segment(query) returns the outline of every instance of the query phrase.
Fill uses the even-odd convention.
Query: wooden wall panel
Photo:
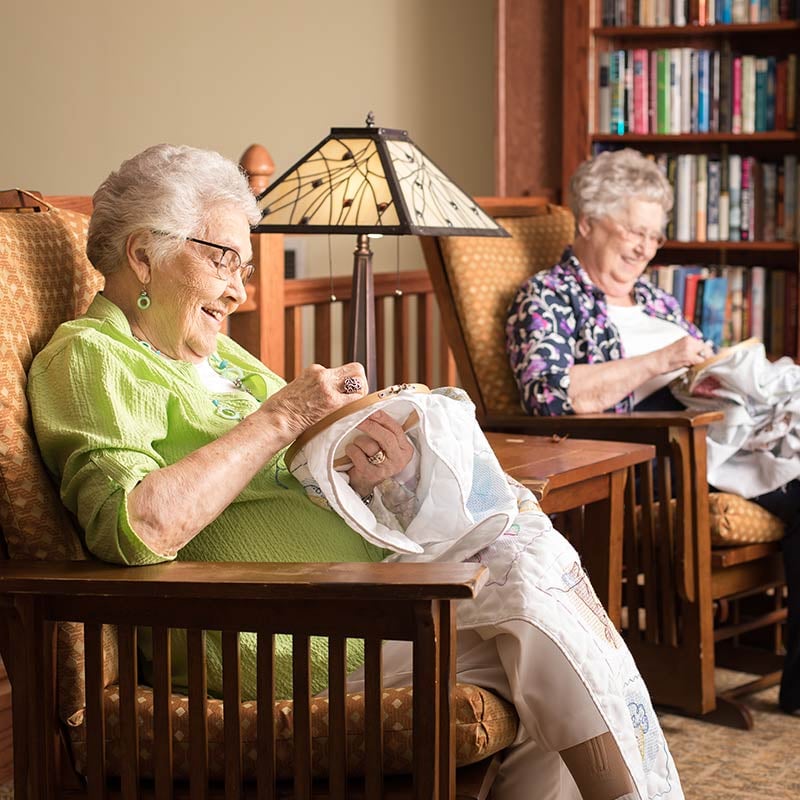
[[[549,0],[496,0],[497,16],[496,78],[496,193],[501,196],[545,195],[559,200],[561,182],[562,92],[562,3]]]

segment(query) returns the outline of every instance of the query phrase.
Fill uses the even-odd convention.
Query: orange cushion
[[[714,492],[709,495],[710,522],[712,545],[725,546],[778,541],[784,536],[784,526],[781,520],[757,504],[732,493]]]
[[[485,689],[466,684],[458,684],[455,695],[457,765],[464,766],[482,760],[509,745],[516,736],[518,720],[514,707]],[[406,774],[411,771],[412,757],[411,743],[412,691],[409,687],[383,690],[384,770],[386,774]],[[174,776],[180,779],[188,779],[190,774],[190,733],[188,700],[185,696],[173,694],[171,698]],[[346,701],[348,770],[350,776],[364,775],[364,699],[362,694],[349,694]],[[274,708],[277,774],[280,779],[290,779],[293,774],[293,701],[278,701]],[[106,688],[104,696],[107,770],[109,775],[119,776],[124,755],[121,744],[119,713],[119,688],[115,685]],[[137,691],[137,720],[140,749],[140,773],[142,777],[153,777],[153,696],[151,688],[139,687]],[[327,777],[328,768],[328,701],[324,698],[311,700],[312,770],[315,778]],[[207,705],[207,719],[209,774],[212,780],[224,779],[223,720],[222,700],[210,699]],[[244,777],[250,781],[256,773],[256,702],[246,702],[241,704],[240,719]],[[85,774],[87,757],[85,712],[81,711],[70,720],[69,732],[76,769]]]

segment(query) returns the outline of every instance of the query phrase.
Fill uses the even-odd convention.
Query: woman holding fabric
[[[217,153],[159,144],[123,163],[96,191],[86,253],[107,281],[84,316],[61,326],[30,369],[29,392],[37,437],[46,463],[60,484],[62,499],[80,522],[89,549],[102,560],[131,565],[181,560],[374,562],[397,555],[372,544],[330,510],[312,502],[284,464],[284,448],[312,425],[364,395],[366,383],[361,366],[310,367],[288,385],[221,332],[226,319],[246,297],[244,285],[252,273],[250,227],[258,218],[255,202],[239,169]],[[469,553],[500,575],[475,603],[460,610],[458,677],[496,689],[515,703],[523,725],[495,787],[497,798],[585,798],[682,797],[679,780],[644,687],[624,645],[599,608],[586,620],[586,602],[570,606],[563,585],[565,573],[585,601],[593,595],[573,550],[523,491],[502,481],[517,518],[479,552]],[[402,427],[387,413],[377,412],[360,419],[358,435],[347,448],[349,501],[364,511],[388,499],[392,482],[414,488],[425,474]],[[255,695],[255,638],[243,633],[241,641],[243,699]],[[276,643],[277,694],[288,697],[291,666],[290,643],[280,636]],[[209,688],[221,689],[220,642],[208,635]],[[326,655],[320,641],[311,645],[315,692],[324,689]],[[177,685],[186,685],[186,666],[180,639],[175,642],[173,676]],[[518,608],[511,586],[542,612],[503,610]],[[349,653],[349,667],[357,667],[363,653],[355,646]],[[149,642],[141,641],[143,658],[150,659]],[[599,620],[605,636],[591,633]],[[407,667],[401,663],[390,685]]]
[[[642,275],[664,240],[667,217],[673,205],[673,189],[654,161],[631,149],[604,152],[580,165],[570,183],[570,205],[576,221],[574,244],[566,249],[558,265],[527,280],[520,288],[509,309],[506,334],[511,365],[519,387],[523,406],[529,413],[540,415],[682,409],[683,405],[671,395],[667,385],[687,368],[701,363],[715,352],[711,343],[704,341],[701,331],[684,317],[677,299],[653,285]],[[800,481],[794,480],[752,499],[785,522],[784,553],[789,599],[787,650],[779,703],[787,713],[800,709]]]

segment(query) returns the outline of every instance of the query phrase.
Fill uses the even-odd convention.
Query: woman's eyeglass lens
[[[666,241],[666,237],[661,233],[656,233],[642,229],[636,230],[632,229],[625,224],[617,220],[613,221],[625,239],[632,243],[643,245],[650,244],[659,249]]]
[[[240,255],[236,250],[219,244],[191,237],[186,237],[187,241],[215,248],[223,251],[218,260],[213,261],[219,278],[228,282],[238,270],[243,285],[246,285],[255,271],[255,266],[251,263],[242,265]]]

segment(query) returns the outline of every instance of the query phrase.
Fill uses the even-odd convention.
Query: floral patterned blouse
[[[568,246],[560,262],[548,271],[538,273],[522,284],[509,308],[506,327],[506,341],[512,369],[520,391],[522,405],[528,413],[546,416],[575,413],[568,398],[570,368],[575,364],[594,364],[624,358],[625,354],[618,330],[608,316],[605,293],[594,285]],[[668,293],[655,287],[647,279],[639,278],[634,287],[634,298],[646,314],[677,324],[691,336],[702,339],[700,330],[684,318],[678,301]],[[632,411],[634,403],[632,393],[608,411],[620,413]]]

